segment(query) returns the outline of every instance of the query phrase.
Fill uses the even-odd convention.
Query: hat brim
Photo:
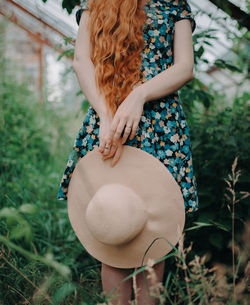
[[[110,167],[111,159],[103,160],[97,146],[78,161],[71,178],[68,190],[68,197],[67,201],[69,218],[72,226],[78,238],[84,247],[93,257],[106,264],[114,267],[123,268],[132,268],[141,266],[143,257],[147,249],[155,238],[161,238],[154,242],[143,259],[145,264],[149,258],[156,260],[161,258],[173,249],[171,244],[175,246],[181,237],[185,222],[185,209],[183,196],[179,185],[168,169],[154,156],[140,149],[124,144],[122,156],[114,167]],[[124,244],[118,246],[108,245],[100,242],[93,236],[89,230],[85,220],[85,213],[89,202],[98,189],[106,183],[119,183],[127,186],[131,188],[142,198],[148,215],[148,219],[141,233],[132,240]]]

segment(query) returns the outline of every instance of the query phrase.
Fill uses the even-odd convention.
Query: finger
[[[113,144],[114,144],[114,143],[111,138],[110,136],[110,132],[109,130],[109,134],[105,136],[104,144],[105,144],[102,152],[103,156],[105,156],[109,154]],[[108,148],[105,147],[108,146]]]
[[[99,143],[100,141],[99,146],[99,151],[102,152],[104,151],[105,142],[104,142],[103,138],[99,138]]]
[[[126,122],[125,120],[120,120],[119,124],[118,125],[115,133],[113,137],[113,141],[116,142],[120,139],[122,132],[124,129]]]
[[[126,141],[128,137],[132,130],[133,122],[129,122],[131,123],[127,123],[127,126],[125,126],[125,130],[122,138],[122,143],[123,145]]]
[[[119,118],[118,120],[117,115],[115,115],[112,121],[110,128],[110,138],[112,139],[116,131],[117,127],[119,123]]]
[[[123,145],[119,145],[117,148],[116,152],[113,158],[111,163],[111,167],[114,167],[120,159],[123,151]]]
[[[105,144],[103,154],[105,156],[109,154],[111,149],[111,142],[110,138],[106,138],[105,140]],[[108,146],[108,148],[105,147]]]
[[[114,156],[111,162],[111,167],[113,167],[117,164],[121,157],[123,148],[123,145],[120,146],[119,145]]]
[[[110,148],[108,153],[104,155],[103,153],[103,157],[106,157],[114,154],[115,149],[116,151],[117,145],[116,143],[111,143]]]
[[[117,148],[117,145],[115,144],[113,144],[111,148],[110,153],[102,157],[102,160],[105,160],[112,157],[114,155]]]
[[[140,119],[136,121],[135,120],[132,128],[131,134],[129,138],[131,141],[135,135],[136,134]]]

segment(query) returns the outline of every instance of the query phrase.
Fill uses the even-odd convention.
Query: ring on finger
[[[110,146],[106,145],[105,144],[105,149],[108,150],[110,150],[111,147],[117,147],[116,146],[115,142],[114,144],[113,142],[110,148]]]
[[[110,158],[114,153],[115,149],[116,148],[114,144],[112,144],[112,148],[103,156],[103,160],[104,159]]]

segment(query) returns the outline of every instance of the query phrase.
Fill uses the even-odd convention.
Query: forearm
[[[109,115],[106,107],[104,95],[100,93],[97,87],[94,74],[95,72],[94,66],[92,61],[87,59],[83,60],[74,60],[73,63],[73,67],[75,72],[78,79],[79,84],[82,91],[86,97],[90,104],[92,106],[99,116],[101,118]]]
[[[135,89],[139,91],[139,94],[143,97],[144,103],[155,100],[162,97],[166,96],[176,91],[181,88],[184,84],[193,79],[193,71],[189,69],[185,68],[185,64],[174,64],[174,65],[155,76],[151,79],[142,84]]]

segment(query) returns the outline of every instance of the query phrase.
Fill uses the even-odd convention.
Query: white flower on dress
[[[166,133],[170,133],[170,128],[166,126],[162,127],[164,128],[164,132]]]
[[[149,18],[148,18],[146,22],[146,24],[150,25],[151,24],[153,23],[153,20]]]
[[[93,130],[93,125],[90,125],[86,127],[86,129],[87,133],[91,133]]]
[[[167,159],[164,159],[164,164],[168,165],[169,163],[169,159],[165,158]]]
[[[183,176],[184,176],[185,172],[185,168],[183,167],[181,167],[180,171],[180,175]]]
[[[71,167],[73,164],[73,160],[68,160],[67,165],[69,167]]]
[[[196,206],[196,201],[193,201],[191,205],[194,209]]]
[[[151,43],[149,45],[150,50],[151,49],[155,49],[155,45]]]
[[[173,10],[172,13],[173,15],[177,15],[177,11],[175,10]]]
[[[186,125],[186,124],[185,120],[181,120],[181,123],[180,124],[183,129]]]
[[[172,156],[173,154],[173,150],[172,152],[169,148],[166,152],[167,157],[168,156]]]
[[[178,142],[179,138],[179,134],[173,134],[175,135],[171,136],[170,141],[174,143]]]
[[[165,107],[165,103],[161,102],[160,103],[160,107],[163,108]]]
[[[90,124],[94,125],[96,121],[95,117],[94,116],[90,116],[89,123],[90,121]]]
[[[183,190],[183,194],[184,196],[188,194],[188,191],[185,187]]]
[[[161,119],[161,116],[159,112],[156,112],[155,118],[157,119]]]
[[[167,48],[169,45],[168,41],[165,41],[164,43],[164,47]]]
[[[162,58],[162,53],[158,50],[157,51],[157,55],[160,57],[158,58]]]

